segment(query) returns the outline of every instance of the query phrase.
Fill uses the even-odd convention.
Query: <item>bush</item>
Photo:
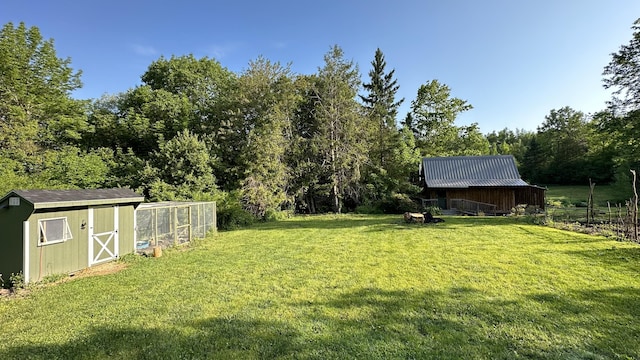
[[[22,272],[18,272],[20,273],[12,273],[10,277],[9,278],[10,287],[16,289],[23,289],[25,286],[25,280],[24,276]]]
[[[428,213],[429,213],[434,216],[441,215],[442,215],[442,210],[437,206],[429,206],[425,207],[423,212]]]
[[[380,209],[379,204],[364,204],[357,206],[354,212],[358,214],[381,214],[384,212]]]
[[[265,211],[265,214],[263,220],[268,222],[269,221],[278,221],[287,219],[292,217],[293,215],[293,211],[289,210],[277,210],[269,208]]]
[[[418,212],[418,204],[412,200],[410,198],[407,194],[394,194],[388,197],[387,197],[381,201],[379,207],[383,213],[392,214],[401,214],[407,212]]]
[[[219,230],[233,230],[251,225],[255,220],[254,216],[242,208],[239,192],[237,191],[233,191],[229,193],[223,192],[219,193],[216,200],[217,206],[217,226]]]

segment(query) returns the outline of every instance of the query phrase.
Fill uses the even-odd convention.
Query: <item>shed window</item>
[[[62,242],[72,239],[72,235],[68,224],[67,217],[50,219],[43,220],[39,220],[39,244],[43,245]]]

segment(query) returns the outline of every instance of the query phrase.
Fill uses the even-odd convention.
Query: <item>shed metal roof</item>
[[[521,179],[513,156],[509,155],[498,155],[494,156],[468,156],[423,158],[422,165],[422,173],[426,186],[430,188],[458,188],[481,187],[520,187],[531,186]]]
[[[123,188],[115,188],[111,189],[92,189],[70,190],[14,190],[4,197],[6,198],[15,194],[33,205],[35,209],[43,209],[61,207],[86,206],[131,203],[140,203],[144,201],[144,197],[129,189]]]

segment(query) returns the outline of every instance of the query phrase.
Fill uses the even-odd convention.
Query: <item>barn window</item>
[[[67,217],[59,218],[41,220],[38,221],[39,225],[39,245],[44,245],[63,242],[73,238],[68,224]]]

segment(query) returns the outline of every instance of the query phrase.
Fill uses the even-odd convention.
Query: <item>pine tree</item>
[[[284,135],[290,131],[291,119],[297,99],[293,87],[293,77],[289,68],[260,57],[250,63],[249,68],[239,77],[238,112],[242,117],[246,131],[246,146],[240,155],[245,169],[242,182],[242,199],[244,208],[258,218],[263,218],[269,210],[278,211],[286,199],[286,192],[289,177],[285,159],[287,140]]]
[[[316,118],[319,128],[319,133],[316,137],[318,148],[329,180],[328,185],[332,210],[338,213],[342,211],[345,199],[358,197],[358,182],[361,176],[361,169],[366,157],[366,137],[360,136],[366,127],[356,98],[360,83],[358,67],[351,61],[345,60],[342,49],[335,45],[324,57],[325,63],[324,67],[318,70],[318,85],[314,94],[316,105]]]
[[[366,96],[359,96],[363,102],[371,123],[375,126],[376,132],[373,136],[375,145],[371,148],[371,160],[375,165],[385,170],[388,161],[393,162],[393,159],[388,159],[388,155],[393,148],[397,145],[397,129],[396,120],[398,108],[405,99],[395,100],[399,86],[394,78],[395,69],[385,74],[386,63],[382,51],[378,48],[375,53],[374,60],[371,62],[372,68],[369,72],[370,82],[363,84],[364,89],[368,92]]]

